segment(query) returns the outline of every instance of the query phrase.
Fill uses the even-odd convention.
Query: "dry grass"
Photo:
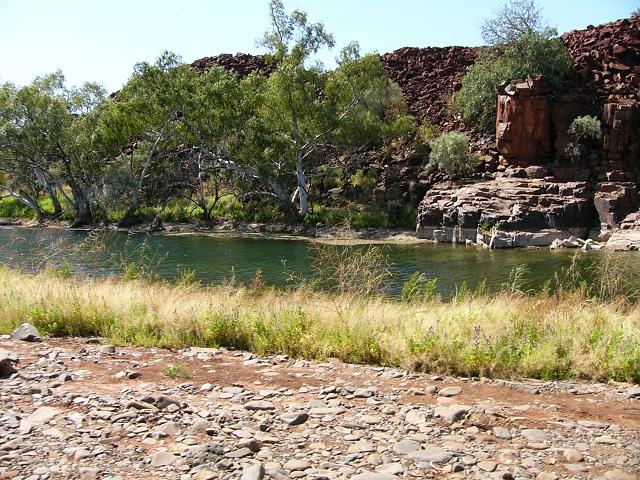
[[[374,296],[354,301],[353,297],[318,293],[302,288],[288,292],[259,286],[251,289],[224,287],[176,286],[160,282],[63,278],[45,273],[30,275],[0,268],[0,332],[7,333],[24,321],[31,322],[49,336],[104,336],[116,343],[166,347],[207,346],[224,346],[250,350],[260,354],[279,353],[318,359],[335,357],[348,362],[393,365],[433,372],[507,377],[574,378],[601,380],[640,381],[640,307],[622,303],[589,300],[581,293],[525,295],[514,293],[474,296],[443,303],[436,299],[419,303],[405,303]]]

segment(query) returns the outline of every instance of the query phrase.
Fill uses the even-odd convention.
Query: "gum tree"
[[[258,151],[262,172],[267,172],[271,179],[281,179],[277,185],[294,184],[289,203],[295,204],[299,215],[304,216],[309,210],[309,186],[312,176],[319,174],[317,170],[330,153],[335,153],[341,149],[361,147],[378,140],[388,113],[386,104],[390,82],[376,55],[360,57],[356,43],[344,49],[339,60],[339,68],[333,72],[326,71],[313,57],[322,49],[334,47],[334,40],[321,23],[309,23],[306,13],[296,10],[287,15],[281,0],[273,0],[270,5],[271,29],[265,34],[262,43],[277,66],[276,71],[259,84],[259,103],[253,125],[259,132],[253,143],[267,145]]]

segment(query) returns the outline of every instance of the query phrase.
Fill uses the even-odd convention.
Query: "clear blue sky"
[[[188,62],[200,57],[235,52],[261,53],[255,42],[268,27],[267,0],[6,0],[0,0],[0,83],[10,81],[20,84],[27,83],[35,76],[61,69],[71,85],[89,80],[102,82],[109,90],[117,90],[128,78],[136,61],[151,61],[165,49],[175,52]],[[504,2],[497,0],[285,0],[286,9],[298,8],[309,13],[310,20],[324,22],[328,30],[334,34],[339,47],[353,40],[359,41],[364,52],[375,51],[382,53],[406,46],[480,45],[479,29],[480,22]],[[546,19],[561,32],[628,17],[631,11],[640,6],[640,0],[538,0]],[[324,52],[320,58],[327,64],[331,63],[337,52]]]

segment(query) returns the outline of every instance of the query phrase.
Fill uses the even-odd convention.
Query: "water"
[[[75,271],[90,276],[104,276],[121,272],[113,257],[137,259],[142,247],[156,266],[154,271],[163,278],[171,280],[187,269],[193,269],[203,282],[217,283],[234,280],[241,283],[249,283],[259,269],[265,282],[277,285],[287,284],[291,273],[310,275],[309,266],[315,253],[313,248],[315,243],[303,240],[255,238],[232,236],[181,236],[110,233],[104,239],[104,252],[79,252],[88,236],[87,232],[49,229],[0,228],[0,263],[29,270],[37,270],[53,259],[59,264],[64,261]],[[490,290],[497,290],[508,280],[509,274],[516,265],[526,264],[529,270],[527,287],[538,288],[562,268],[568,266],[575,251],[552,251],[545,249],[486,250],[473,247],[421,243],[385,245],[381,247],[387,256],[393,276],[388,287],[395,296],[401,291],[403,283],[416,271],[424,272],[428,278],[438,277],[441,294],[447,298],[464,282],[473,287],[485,279]],[[636,252],[619,252],[622,257],[640,270],[640,255]],[[605,253],[593,251],[584,253],[587,259],[595,261]],[[368,248],[365,244],[339,248],[356,249]]]

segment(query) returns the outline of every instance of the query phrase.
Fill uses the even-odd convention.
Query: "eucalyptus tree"
[[[98,172],[99,164],[87,165],[86,160],[86,148],[82,146],[79,126],[83,124],[94,108],[104,100],[104,90],[98,84],[88,83],[78,88],[66,88],[63,74],[59,72],[35,78],[31,84],[19,88],[11,84],[5,84],[0,89],[0,169],[4,174],[5,181],[0,187],[4,196],[11,196],[34,210],[39,219],[44,219],[44,212],[40,203],[42,194],[47,194],[54,207],[54,215],[60,215],[62,211],[61,196],[72,207],[77,224],[89,222],[93,219],[90,204],[90,191]],[[94,135],[89,130],[86,135]]]
[[[323,24],[309,22],[306,13],[296,10],[288,15],[281,0],[272,0],[270,4],[271,28],[261,41],[278,68],[261,83],[252,78],[246,79],[258,88],[253,95],[260,100],[251,126],[259,131],[250,135],[253,158],[259,158],[262,173],[268,172],[271,188],[279,199],[290,187],[288,203],[295,203],[299,215],[304,216],[309,208],[309,180],[319,173],[317,169],[329,155],[346,148],[362,147],[376,141],[374,137],[383,131],[382,126],[389,119],[386,101],[391,84],[377,56],[369,55],[361,58],[356,44],[352,44],[342,51],[338,68],[335,72],[326,71],[314,57],[321,49],[332,48],[335,43],[332,35],[327,32]],[[266,145],[263,149],[257,148],[260,144]]]

